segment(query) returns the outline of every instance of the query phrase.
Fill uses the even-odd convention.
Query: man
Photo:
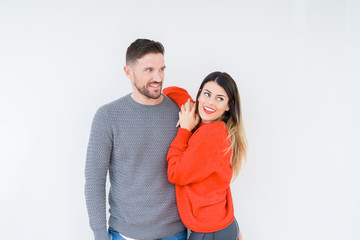
[[[169,146],[177,132],[176,125],[178,118],[178,109],[177,105],[161,93],[164,76],[165,65],[164,60],[164,49],[161,43],[146,39],[138,39],[128,47],[126,55],[126,65],[124,69],[126,75],[131,81],[133,92],[98,109],[93,120],[87,154],[85,175],[86,179],[85,190],[86,200],[90,223],[96,240],[108,240],[110,235],[112,239],[137,239],[141,240],[160,239],[165,240],[186,239],[186,230],[179,217],[176,205],[174,186],[168,182],[166,157]],[[106,221],[106,177],[108,170],[110,178],[110,191],[109,195],[110,215],[108,232]]]

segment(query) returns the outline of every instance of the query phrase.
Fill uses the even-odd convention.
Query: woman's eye
[[[217,99],[218,101],[222,101],[225,100],[221,97],[218,97]]]
[[[206,96],[210,96],[210,94],[206,92],[203,94]]]

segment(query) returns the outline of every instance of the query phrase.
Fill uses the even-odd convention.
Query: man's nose
[[[153,77],[152,75],[154,81],[160,82],[161,80],[161,73],[158,71],[154,71],[153,73]]]

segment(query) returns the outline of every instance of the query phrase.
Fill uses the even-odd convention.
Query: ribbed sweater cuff
[[[109,240],[108,232],[107,232],[106,228],[103,228],[94,230],[93,229],[94,235],[95,240]]]

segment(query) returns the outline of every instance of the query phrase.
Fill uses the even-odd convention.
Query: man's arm
[[[85,172],[85,177],[86,181],[85,186],[85,193],[86,201],[90,224],[90,226],[94,233],[95,240],[108,240],[109,238],[107,233],[106,204],[106,178],[108,170],[112,151],[113,141],[111,126],[108,121],[106,109],[103,107],[97,111],[93,120],[87,153]]]

